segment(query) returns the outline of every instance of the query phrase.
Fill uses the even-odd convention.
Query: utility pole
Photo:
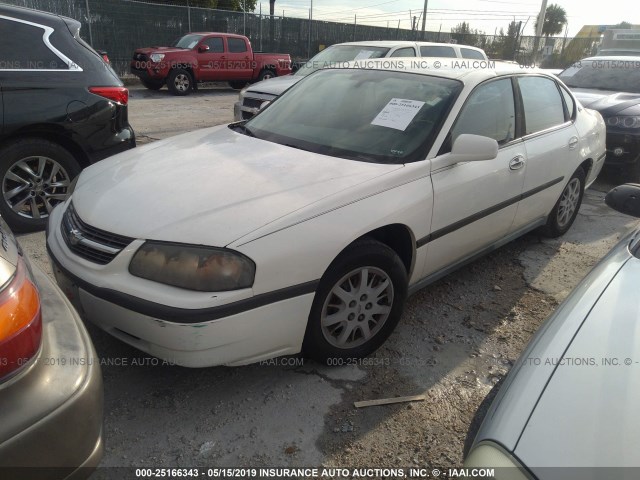
[[[260,38],[260,51],[263,51],[263,31],[262,12],[262,2],[260,2],[259,15],[259,22],[260,28],[259,32]]]
[[[310,0],[309,21],[308,45],[308,53],[307,57],[311,59],[311,39],[312,35],[313,17],[313,0]]]
[[[354,14],[354,29],[353,36],[353,40],[354,42],[356,37],[357,19],[357,14]]]
[[[428,4],[428,0],[425,0],[424,5],[422,21],[422,39],[424,42],[425,36],[426,20]]]
[[[542,35],[543,26],[545,18],[547,4],[547,0],[542,0],[541,8],[538,17],[536,28],[536,38],[534,44],[533,61],[534,65],[537,61],[539,46],[540,39]]]
[[[270,2],[270,6],[269,29],[269,50],[267,51],[276,51],[273,44],[274,42],[274,16],[275,0],[269,0]]]

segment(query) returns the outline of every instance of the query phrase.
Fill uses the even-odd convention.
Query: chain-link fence
[[[79,20],[82,24],[82,35],[94,48],[107,51],[115,70],[122,75],[128,72],[129,61],[135,48],[157,45],[167,45],[188,31],[212,31],[243,34],[250,38],[254,50],[287,53],[295,60],[306,60],[326,46],[347,41],[382,40],[422,40],[434,42],[454,42],[483,48],[490,58],[518,61],[523,64],[537,63],[549,68],[561,68],[596,52],[601,38],[568,38],[467,34],[455,34],[440,32],[426,32],[423,40],[421,32],[405,29],[322,21],[217,10],[188,6],[188,0],[175,0],[174,4],[161,4],[138,0],[0,0],[8,3],[51,12]]]

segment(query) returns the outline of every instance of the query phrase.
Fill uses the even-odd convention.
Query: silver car
[[[0,218],[0,477],[7,479],[78,479],[88,477],[102,458],[103,387],[101,371],[92,342],[76,311],[58,288],[42,271],[31,267],[5,222]]]
[[[606,479],[638,478],[640,469],[611,468],[606,470],[594,467],[640,467],[638,448],[640,444],[640,315],[640,228],[626,235],[588,275],[538,331],[497,392],[471,447],[465,462],[467,468],[495,468],[494,479]],[[623,185],[612,190],[606,197],[607,205],[623,213],[640,217],[640,185]]]

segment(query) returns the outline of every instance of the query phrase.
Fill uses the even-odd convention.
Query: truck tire
[[[275,71],[270,69],[265,69],[260,72],[258,79],[260,81],[276,77],[277,75]]]
[[[171,69],[167,82],[167,87],[172,94],[178,96],[185,96],[190,94],[193,87],[193,79],[190,73],[183,69]]]
[[[160,90],[164,84],[164,82],[153,81],[147,80],[142,80],[141,78],[141,82],[144,87],[150,90]]]

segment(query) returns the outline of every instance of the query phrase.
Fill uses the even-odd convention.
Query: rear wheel
[[[548,236],[554,238],[561,236],[568,231],[577,216],[582,200],[584,192],[585,180],[585,171],[579,167],[570,179],[553,209],[548,217],[547,223],[543,228],[543,233]]]
[[[260,82],[261,81],[276,77],[277,76],[276,72],[270,69],[265,69],[260,72],[259,77],[258,77]]]
[[[167,82],[167,85],[170,92],[175,95],[180,96],[185,96],[190,94],[193,87],[193,80],[189,72],[183,69],[175,69],[170,72]]]
[[[141,80],[142,85],[148,89],[153,90],[160,90],[164,84],[163,82],[155,81],[145,80]]]
[[[21,232],[40,230],[45,227],[51,210],[58,204],[66,200],[71,180],[80,173],[80,165],[68,151],[59,145],[43,139],[31,138],[17,141],[0,149],[0,157],[2,161],[0,172],[2,195],[0,202],[0,213],[12,229]]]
[[[322,278],[316,293],[309,318],[303,346],[304,353],[310,357],[329,364],[335,359],[357,358],[367,356],[377,349],[390,335],[399,321],[407,293],[407,274],[404,266],[396,253],[386,245],[371,239],[367,239],[358,242],[347,248],[330,266]]]

